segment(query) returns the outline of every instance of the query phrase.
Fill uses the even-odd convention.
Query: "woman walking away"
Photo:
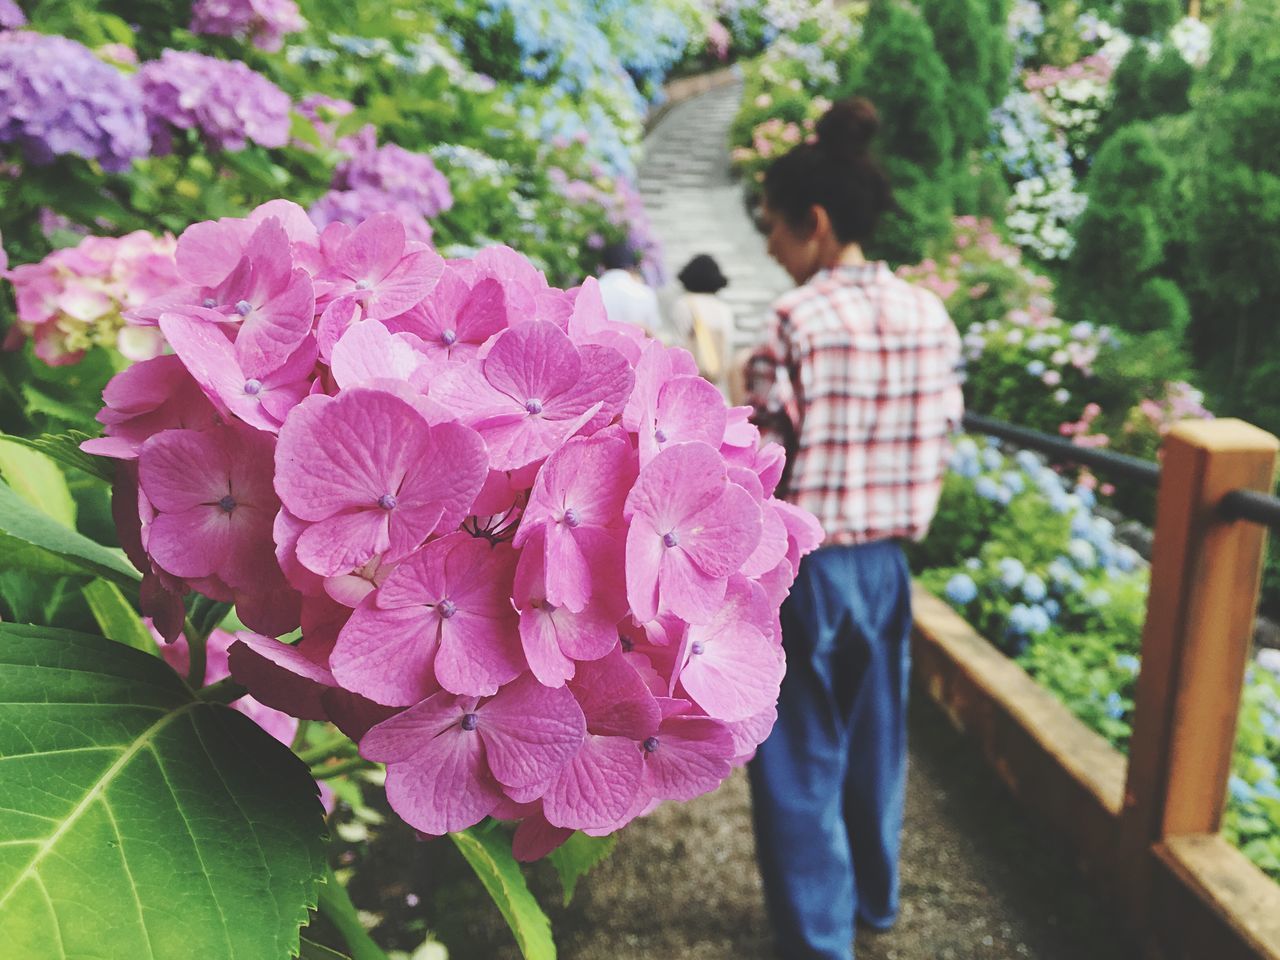
[[[728,282],[716,261],[709,254],[699,254],[691,259],[680,271],[678,278],[686,292],[675,300],[671,308],[671,319],[683,345],[693,354],[700,374],[723,391],[732,341],[734,318],[733,309],[716,295]]]
[[[770,253],[800,285],[777,300],[766,341],[751,357],[747,380],[758,425],[787,442],[789,471],[779,495],[817,515],[825,530],[824,546],[804,559],[780,617],[787,665],[775,727],[750,769],[760,867],[779,955],[790,960],[852,960],[855,922],[884,930],[898,913],[898,857],[904,798],[911,583],[899,540],[923,537],[935,510],[953,431],[961,415],[959,336],[937,297],[896,278],[885,263],[866,261],[863,249],[892,200],[888,179],[869,149],[880,121],[870,101],[858,98],[839,102],[818,122],[816,142],[800,144],[774,163],[765,176],[761,221]]]

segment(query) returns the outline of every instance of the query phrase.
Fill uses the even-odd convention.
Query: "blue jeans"
[[[880,929],[892,924],[898,912],[898,859],[905,787],[907,686],[910,663],[910,575],[898,543],[886,541],[864,545],[825,547],[803,559],[797,579],[780,613],[788,669],[780,693],[777,724],[750,765],[757,849],[770,918],[780,955],[788,960],[852,960],[855,918]]]

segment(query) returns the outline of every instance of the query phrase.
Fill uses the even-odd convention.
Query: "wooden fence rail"
[[[956,725],[979,743],[985,756],[1012,791],[1067,836],[1082,868],[1104,892],[1151,957],[1169,960],[1280,960],[1280,887],[1219,836],[1245,669],[1249,657],[1266,530],[1248,521],[1228,519],[1220,507],[1225,496],[1234,490],[1271,491],[1279,445],[1275,437],[1239,420],[1180,423],[1163,443],[1150,588],[1128,761],[984,640],[942,602],[917,589],[914,647],[918,680]]]

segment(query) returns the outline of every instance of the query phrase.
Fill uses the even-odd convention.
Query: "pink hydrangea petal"
[[[246,221],[221,220],[195,223],[184,230],[177,243],[176,261],[179,274],[190,283],[202,286],[218,286],[234,270],[253,231],[253,226]]]
[[[275,199],[266,202],[251,211],[247,219],[250,224],[258,224],[269,218],[277,219],[284,231],[291,245],[302,244],[314,246],[320,241],[317,229],[304,208],[295,202],[283,199]]]
[[[442,628],[440,649],[435,666],[437,678],[443,687],[457,693],[488,695],[495,693],[499,687],[518,676],[526,667],[518,633],[518,619],[514,609],[498,614],[471,613],[460,609]]]
[[[716,450],[704,443],[678,443],[665,449],[642,468],[624,506],[624,515],[628,518],[643,515],[662,533],[669,532],[686,519],[698,517],[722,496],[727,482],[724,462]]]
[[[774,501],[766,501],[761,506],[762,525],[760,538],[755,549],[742,564],[740,568],[742,575],[750,577],[757,577],[771,570],[787,556],[788,538],[786,526],[774,507]]]
[[[252,311],[240,327],[236,340],[236,354],[243,370],[249,376],[261,378],[270,374],[289,357],[312,329],[315,303],[311,279],[304,269],[296,269],[292,273],[286,287],[259,308]]]
[[[282,508],[278,513],[273,523],[273,539],[276,545],[276,560],[283,574],[293,587],[308,596],[317,596],[323,591],[323,579],[300,563],[297,557],[297,539],[308,527],[307,523],[294,516],[286,509]]]
[[[573,509],[577,523],[582,526],[621,526],[622,508],[638,470],[638,461],[625,434],[615,434],[607,431],[590,437],[574,437],[549,456],[534,483],[515,542],[519,547],[538,524],[561,522],[566,509]]]
[[[381,609],[374,604],[372,596],[356,609],[340,633],[330,659],[330,668],[339,684],[378,703],[394,706],[411,705],[439,688],[434,669],[439,645],[439,616],[429,611],[412,607]]]
[[[768,737],[776,722],[777,716],[776,704],[772,704],[753,716],[743,720],[726,724],[732,738],[735,755],[732,762],[736,766],[749,760],[758,746]]]
[[[345,332],[332,349],[330,365],[334,379],[340,389],[347,389],[371,381],[385,378],[407,381],[424,360],[405,337],[394,335],[378,321],[372,320],[353,325]]]
[[[364,564],[374,556],[388,551],[391,547],[388,512],[377,510],[352,510],[309,524],[297,540],[296,557],[311,572],[326,577],[344,574]]]
[[[256,698],[269,706],[303,719],[324,720],[328,717],[320,699],[325,690],[336,686],[336,681],[328,667],[305,656],[299,647],[249,632],[240,632],[229,651],[229,665],[232,676],[247,686]]]
[[[581,358],[580,374],[568,388],[551,397],[545,404],[545,414],[560,419],[576,418],[587,409],[599,403],[599,410],[585,428],[590,433],[612,421],[621,409],[634,386],[634,374],[625,357],[613,348],[596,345],[584,345],[578,351]],[[718,406],[723,409],[722,401]]]
[[[639,431],[646,418],[656,407],[659,392],[664,384],[674,377],[683,375],[698,376],[697,364],[686,350],[668,348],[656,340],[649,340],[635,366],[635,386],[623,412],[622,423],[630,431]]]
[[[325,362],[329,362],[333,348],[347,330],[364,320],[364,308],[354,297],[344,296],[334,300],[325,307],[317,323],[316,330],[320,356]]]
[[[520,404],[535,400],[544,405],[576,384],[582,373],[579,351],[562,331],[552,324],[534,321],[511,328],[497,337],[482,364],[483,376],[495,388],[513,398]],[[577,410],[568,416],[575,417],[582,412]]]
[[[662,606],[689,623],[705,623],[714,617],[724,597],[726,586],[726,578],[706,573],[681,546],[663,551],[659,579]]]
[[[648,517],[636,516],[628,531],[626,545],[626,572],[627,596],[630,607],[637,619],[644,621],[651,620],[657,616],[659,607],[659,580],[665,549],[661,533],[653,526]]]
[[[432,251],[425,250],[408,254],[391,268],[387,274],[372,287],[365,303],[367,318],[377,320],[386,319],[403,313],[421,301],[437,283],[444,266],[443,260]]]
[[[344,238],[332,258],[335,266],[351,279],[376,283],[384,278],[403,257],[405,246],[405,227],[393,213],[381,212],[371,216],[356,227]]]
[[[729,484],[718,499],[708,505],[695,517],[679,525],[680,548],[709,576],[725,577],[738,570],[759,544],[762,526],[761,511],[754,498],[745,490],[734,484]]]
[[[567,688],[551,689],[543,686],[530,674],[526,674],[477,707],[478,723],[477,729],[485,743],[489,767],[493,774],[505,787],[516,788],[546,781],[574,756],[586,736],[585,720],[576,700]]]
[[[546,595],[556,606],[564,606],[571,610],[580,611],[586,607],[592,593],[592,566],[580,546],[575,532],[560,522],[546,526],[545,563],[549,574]]]
[[[654,798],[687,801],[716,788],[731,772],[730,761],[734,755],[733,739],[725,725],[713,719],[699,717],[673,716],[664,721],[657,737],[657,749],[646,753],[644,787]]]
[[[157,510],[173,512],[216,503],[229,493],[227,478],[229,466],[227,451],[218,434],[185,430],[164,430],[143,443],[139,459],[139,483],[148,500]]]
[[[660,450],[675,443],[699,441],[718,449],[723,439],[726,420],[726,413],[722,396],[716,387],[701,377],[679,377],[665,383],[659,393],[651,429],[647,423],[640,434],[642,462],[647,462]]]
[[[569,686],[585,716],[589,733],[605,736],[623,736],[638,742],[657,733],[661,719],[659,708],[645,681],[618,645],[607,655],[599,659],[579,664],[577,674]]]
[[[388,763],[386,789],[388,802],[407,823],[426,834],[436,836],[465,829],[476,824],[491,812],[502,799],[502,791],[490,776],[484,762],[484,747],[476,731],[466,731],[455,727],[429,740],[410,760]]]
[[[321,699],[327,714],[327,719],[349,738],[358,741],[373,727],[398,713],[397,708],[377,704],[357,694],[338,688],[331,688],[324,692]]]
[[[159,514],[150,524],[147,541],[147,549],[154,561],[167,572],[177,577],[188,578],[210,576],[226,568],[233,549],[235,534],[230,517],[217,506],[198,506],[185,511]]]
[[[741,721],[753,716],[776,702],[785,667],[780,651],[755,627],[740,622],[733,630],[723,631],[712,637],[698,639],[700,653],[689,652],[680,676],[680,682],[686,692],[709,716],[726,721]]]
[[[562,652],[555,624],[549,614],[542,608],[531,607],[521,611],[519,619],[519,632],[524,655],[530,669],[539,682],[548,687],[557,688],[573,677],[575,672],[574,661]]]
[[[799,558],[818,548],[825,539],[825,532],[816,518],[809,512],[784,501],[774,501],[774,508],[779,515],[787,529],[789,542],[788,557],[793,568],[798,568]]]
[[[496,414],[475,422],[474,426],[483,438],[488,448],[492,467],[508,470],[519,469],[543,458],[582,428],[595,416],[599,408],[598,404],[587,410],[575,420],[553,420],[521,410]]]
[[[513,840],[513,854],[518,861],[527,863],[536,861],[546,856],[559,847],[573,835],[574,830],[552,826],[541,813],[531,813],[525,817],[517,828]]]
[[[430,446],[429,426],[419,413],[405,401],[384,391],[356,388],[335,398],[312,396],[297,407],[281,430],[276,456],[276,488],[287,508],[303,520],[320,520],[346,509],[372,507],[403,478],[410,456]]]
[[[472,287],[457,313],[455,332],[459,340],[480,344],[507,326],[507,303],[505,289],[497,279],[482,278]]]
[[[483,440],[474,430],[456,423],[439,423],[430,428],[430,445],[419,449],[407,467],[400,497],[407,510],[422,509],[430,505],[439,505],[441,509],[440,519],[427,528],[422,522],[416,524],[404,523],[405,529],[422,537],[436,529],[446,531],[455,529],[471,511],[473,503],[487,479],[489,466],[487,453]],[[399,547],[401,517],[393,517],[393,543]]]
[[[561,771],[544,796],[543,803],[544,816],[554,825],[577,829],[600,827],[614,822],[628,811],[634,803],[643,777],[645,764],[640,750],[634,741],[620,737],[588,735],[579,751]]]

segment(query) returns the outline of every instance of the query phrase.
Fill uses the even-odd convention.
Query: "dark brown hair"
[[[865,243],[870,240],[881,216],[894,206],[889,178],[869,149],[880,124],[877,111],[868,99],[856,97],[838,101],[825,113],[816,125],[817,142],[799,144],[772,164],[764,177],[764,194],[770,209],[782,215],[791,226],[801,231],[811,228],[811,209],[815,204],[825,208],[837,239],[843,243]]]

